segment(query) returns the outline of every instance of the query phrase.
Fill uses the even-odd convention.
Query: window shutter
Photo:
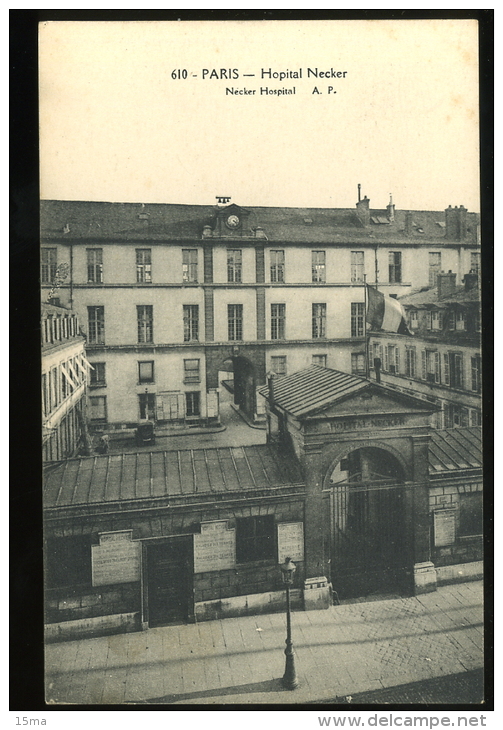
[[[384,366],[384,370],[387,371],[389,370],[389,346],[388,344],[385,348],[384,352],[385,356]]]
[[[426,380],[426,351],[424,350],[422,350],[422,379],[425,380]]]
[[[446,385],[450,385],[450,369],[449,356],[448,354],[444,354],[444,381]]]
[[[440,354],[437,352],[435,352],[435,382],[440,382]]]
[[[400,371],[400,354],[399,349],[397,346],[395,349],[395,361],[396,373],[399,373]]]

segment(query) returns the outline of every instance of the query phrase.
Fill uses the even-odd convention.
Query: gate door
[[[174,538],[165,542],[149,544],[148,549],[147,567],[148,575],[148,594],[149,626],[155,626],[163,625],[173,622],[187,621],[189,612],[189,601],[192,597],[191,541],[185,538]]]
[[[408,549],[406,542],[404,515],[404,488],[396,485],[362,485],[346,483],[334,486],[331,491],[332,555],[331,564],[331,578],[333,586],[340,598],[368,595],[374,593],[405,589],[405,568],[407,563]]]

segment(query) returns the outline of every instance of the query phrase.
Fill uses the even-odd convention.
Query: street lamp
[[[290,587],[293,582],[293,576],[297,566],[291,561],[290,557],[286,557],[285,562],[279,565],[282,575],[282,579],[286,589],[286,607],[287,629],[286,648],[284,652],[286,657],[285,670],[282,680],[282,684],[286,689],[293,690],[297,688],[299,684],[296,673],[294,659],[294,652],[291,637],[291,618],[290,595]]]

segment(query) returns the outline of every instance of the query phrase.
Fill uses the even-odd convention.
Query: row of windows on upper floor
[[[409,329],[414,330],[422,329],[434,332],[445,331],[470,331],[481,332],[481,325],[480,308],[474,305],[468,309],[464,309],[457,306],[450,307],[444,310],[424,310],[412,309],[407,312],[407,320]]]
[[[57,344],[79,335],[79,330],[78,320],[75,314],[58,314],[46,313],[42,320],[42,345],[53,344]]]
[[[88,329],[87,340],[89,344],[105,344],[105,306],[88,306]],[[154,318],[153,305],[137,305],[137,343],[154,343]],[[243,341],[244,308],[242,304],[227,304],[227,333],[229,341]],[[183,333],[185,342],[199,341],[199,305],[183,305]],[[282,303],[271,304],[270,323],[271,340],[282,340],[286,338],[286,304]],[[311,335],[313,339],[323,339],[327,337],[327,303],[313,303],[311,315]],[[351,303],[350,317],[352,337],[360,337],[364,336],[365,318],[365,306],[363,302]],[[298,335],[290,339],[299,339]]]
[[[441,384],[454,388],[480,393],[482,384],[482,366],[480,354],[476,353],[469,356],[462,352],[450,351],[441,353],[436,349],[421,348],[410,345],[403,348],[394,343],[384,344],[374,342],[371,346],[372,365],[391,374],[402,374],[408,377],[420,379],[433,384]],[[418,352],[420,359],[418,363]]]
[[[87,283],[104,284],[103,248],[87,248],[86,252],[87,258]],[[136,283],[148,284],[152,282],[152,249],[148,248],[135,249],[136,263]],[[41,265],[41,280],[43,284],[52,284],[58,276],[57,248],[42,248]],[[182,249],[182,282],[187,283],[197,283],[200,279],[198,268],[198,249]],[[243,283],[243,253],[241,249],[227,249],[227,283]],[[269,251],[269,274],[271,283],[285,283],[285,249]],[[326,283],[326,250],[311,250],[311,283]],[[363,283],[365,271],[365,251],[351,251],[350,276],[351,283]],[[388,283],[402,283],[402,251],[388,252]],[[437,286],[437,273],[440,273],[442,264],[440,252],[429,252],[429,286]],[[480,271],[480,253],[472,251],[470,264],[473,271]]]
[[[80,354],[66,360],[53,367],[47,372],[42,374],[42,407],[43,415],[47,417],[52,413],[87,380],[87,372],[90,368],[89,364],[84,356]]]

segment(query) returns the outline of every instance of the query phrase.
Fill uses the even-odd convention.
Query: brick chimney
[[[390,201],[387,207],[387,215],[388,219],[390,222],[394,222],[395,212],[395,206],[393,203],[392,198],[392,194],[390,194]]]
[[[450,205],[445,211],[445,238],[448,240],[463,240],[466,238],[467,218],[467,210],[463,205],[454,208]]]
[[[478,286],[478,272],[472,271],[464,275],[463,283],[465,287],[465,291],[476,289]]]
[[[454,293],[456,286],[456,274],[450,270],[447,272],[442,272],[437,275],[438,299],[441,299]]]
[[[364,226],[368,226],[370,223],[370,200],[366,195],[363,200],[359,200],[356,205],[356,214],[359,219]]]
[[[413,229],[412,223],[413,221],[413,216],[411,211],[406,211],[405,214],[405,220],[404,233],[408,236],[412,235]]]

